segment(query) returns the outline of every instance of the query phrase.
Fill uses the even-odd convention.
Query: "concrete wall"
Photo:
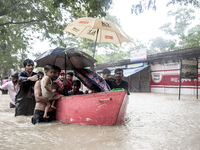
[[[150,65],[151,67],[151,92],[156,93],[164,93],[179,94],[180,73],[180,71],[181,61],[175,61],[175,62],[168,60],[170,61],[160,64],[162,63],[155,63]],[[196,95],[197,93],[197,79],[181,79],[181,94]],[[199,80],[198,81],[198,85],[200,85],[200,68],[199,66],[198,73]],[[198,93],[200,92],[200,88],[199,86]],[[200,67],[200,62],[199,65]]]

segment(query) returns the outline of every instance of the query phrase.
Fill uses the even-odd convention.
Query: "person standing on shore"
[[[15,72],[11,74],[11,81],[5,83],[4,85],[0,86],[0,90],[8,90],[9,95],[11,99],[10,100],[10,108],[15,108],[15,97],[19,90],[19,85],[18,76],[18,72]]]
[[[26,59],[23,64],[25,69],[25,71],[21,72],[19,75],[19,81],[20,89],[17,95],[16,94],[15,105],[15,116],[21,115],[30,116],[28,115],[33,115],[33,113],[35,105],[34,91],[34,87],[35,83],[38,79],[38,77],[37,73],[33,72],[34,67],[34,63],[33,60],[29,59]]]

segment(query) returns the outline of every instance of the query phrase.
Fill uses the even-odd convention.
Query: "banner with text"
[[[142,50],[131,52],[131,57],[130,62],[132,62],[143,61],[147,59],[146,49],[145,51],[144,49]]]
[[[181,69],[182,67],[181,72],[181,78],[196,79],[197,79],[198,75],[198,68],[197,61],[195,60],[182,60],[182,64]]]

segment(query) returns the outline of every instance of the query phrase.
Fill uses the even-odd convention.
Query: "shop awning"
[[[134,68],[123,69],[123,71],[124,77],[127,77],[132,75],[146,68],[147,67],[149,66],[147,65],[145,66]],[[111,73],[111,75],[114,75],[114,70],[112,70]]]

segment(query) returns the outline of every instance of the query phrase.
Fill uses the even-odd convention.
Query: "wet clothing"
[[[0,86],[0,89],[7,90],[8,90],[10,98],[11,98],[10,103],[13,103],[11,104],[15,105],[15,97],[19,91],[19,84],[15,85],[14,85],[12,81],[8,81],[10,82],[6,82],[4,85]]]
[[[128,92],[129,91],[128,88],[129,88],[128,83],[127,81],[123,80],[122,81],[118,86],[115,79],[112,83],[112,89],[115,88],[123,88]]]
[[[34,110],[36,101],[35,102],[34,93],[34,89],[35,81],[27,81],[28,75],[26,72],[26,71],[19,73],[19,81],[20,89],[16,96],[15,101],[15,116],[21,115],[30,116],[28,115],[33,115]],[[37,75],[37,73],[33,72],[32,75]]]
[[[46,114],[50,117],[48,118],[43,118],[44,112],[45,111],[35,109],[34,112],[34,114],[31,120],[32,124],[35,124],[33,125],[43,122],[50,122],[54,120],[56,120],[56,112],[55,114],[56,110],[50,111]]]
[[[10,102],[10,108],[15,108],[15,105]]]

